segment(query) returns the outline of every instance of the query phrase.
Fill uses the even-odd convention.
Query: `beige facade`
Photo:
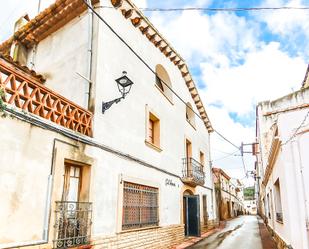
[[[214,183],[216,192],[217,210],[217,216],[222,220],[227,220],[231,218],[237,217],[239,215],[244,214],[244,207],[243,186],[238,179],[231,179],[222,169],[218,168],[213,168],[212,171],[213,171]]]
[[[155,37],[163,40],[155,46],[148,33],[136,28],[132,19],[139,15],[141,28],[148,24],[151,33],[155,29],[130,1],[124,1],[121,8],[96,9],[116,31],[153,69],[156,75],[96,17],[86,11],[86,5],[80,0],[68,1],[58,0],[53,5],[23,27],[14,36],[27,51],[27,66],[35,68],[35,72],[14,62],[6,55],[15,41],[14,37],[0,45],[0,85],[5,91],[1,120],[0,194],[1,198],[0,215],[0,248],[65,248],[69,247],[120,248],[171,248],[185,239],[185,235],[197,235],[215,225],[216,207],[211,165],[209,138],[212,128],[193,81],[183,60],[158,32]],[[121,77],[124,70],[133,82],[132,90],[121,101],[102,113],[102,102],[107,102],[120,96],[115,79]],[[195,227],[190,227],[188,221],[196,216]],[[131,7],[134,15],[121,10]],[[92,57],[87,53],[91,46]],[[156,76],[164,82],[160,85]],[[99,5],[99,0],[91,3]],[[60,21],[62,15],[67,17]]]

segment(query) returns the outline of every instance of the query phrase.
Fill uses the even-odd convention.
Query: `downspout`
[[[85,82],[85,95],[86,93],[85,99],[85,103],[84,105],[88,110],[90,106],[90,96],[92,84],[91,78],[92,70],[92,59],[93,43],[92,45],[93,39],[93,13],[91,9],[89,8],[87,8],[88,16],[88,33],[87,56],[87,70]],[[87,2],[92,8],[92,5],[91,0],[87,0]]]
[[[48,182],[47,186],[46,199],[44,213],[44,221],[42,238],[41,240],[33,241],[27,241],[14,243],[4,244],[2,248],[8,249],[11,248],[30,246],[36,246],[44,244],[46,244],[49,242],[50,222],[51,217],[52,197],[52,192],[54,179],[55,165],[55,160],[57,152],[56,143],[57,142],[65,144],[74,147],[78,149],[79,147],[76,145],[60,139],[56,138],[54,138],[53,142],[50,171],[48,177]]]
[[[31,59],[30,64],[30,68],[31,70],[35,70],[35,62],[37,50],[38,43],[36,43],[33,45]],[[37,15],[38,13],[39,15],[41,8],[41,0],[39,0],[38,3]]]
[[[211,194],[211,199],[212,213],[213,217],[215,216],[217,217],[213,220],[217,220],[218,219],[217,208],[217,203],[215,193],[215,188],[213,179],[212,168],[211,152],[210,139],[210,134],[208,134],[208,139],[209,155],[208,154],[209,161],[209,167],[211,182],[211,189],[212,187]],[[216,221],[215,222],[216,224]]]
[[[299,136],[297,136],[297,143],[298,165],[298,169],[300,173],[301,181],[302,192],[304,203],[305,218],[306,234],[306,243],[309,248],[309,223],[308,206],[308,202],[305,191],[305,181],[303,173],[304,169],[304,166],[302,162],[302,158],[300,150],[300,139],[301,135]]]

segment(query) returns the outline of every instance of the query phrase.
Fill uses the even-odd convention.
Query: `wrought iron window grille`
[[[123,207],[123,216],[122,229],[125,230],[141,228],[155,226],[159,226],[158,208],[159,210],[158,201],[158,190],[157,188],[126,182],[124,182]]]

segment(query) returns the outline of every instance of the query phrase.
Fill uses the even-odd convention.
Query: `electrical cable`
[[[309,123],[305,125],[304,125],[306,121],[309,116],[309,111],[308,111],[303,120],[300,124],[295,130],[292,136],[283,143],[282,142],[282,146],[286,145],[288,143],[293,139],[295,138],[299,130],[303,127],[308,125]]]
[[[1,25],[0,30],[1,30],[6,27],[6,25],[11,18],[14,13],[22,7],[22,6],[19,2],[12,10],[5,20],[5,21],[1,23]]]
[[[141,10],[145,12],[166,12],[185,11],[197,11],[218,12],[228,12],[249,11],[255,11],[280,10],[309,10],[309,7],[305,6],[306,7],[296,7],[283,6],[279,7],[248,7],[228,8],[215,8],[195,7],[174,8],[138,8]],[[97,6],[100,8],[112,8],[114,7],[108,6]]]
[[[154,69],[152,69],[150,65],[143,59],[141,57],[116,31],[110,26],[100,14],[96,12],[94,8],[86,1],[88,0],[83,0],[83,1],[88,8],[99,18],[122,43],[125,44],[128,49],[145,65],[154,75],[158,77],[163,84],[183,103],[199,118],[203,121],[202,117],[189,106],[167,83],[160,78],[159,78]],[[218,132],[219,131],[214,130],[216,133],[226,141],[228,142],[239,150],[239,147],[234,144]]]
[[[213,162],[216,161],[222,160],[229,157],[234,156],[241,156],[234,153],[239,152],[237,151],[239,150],[235,151],[223,157],[218,158],[213,160]]]
[[[236,146],[235,144],[230,141],[220,133],[216,130],[214,128],[214,132],[227,142],[239,150],[240,150],[240,147]]]
[[[213,150],[217,151],[223,154],[230,155],[231,153],[230,152],[226,152],[212,147],[212,151]]]

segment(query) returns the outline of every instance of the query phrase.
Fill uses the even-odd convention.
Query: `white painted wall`
[[[75,18],[66,25],[50,35],[39,43],[38,43],[33,56],[33,49],[29,49],[28,60],[28,66],[31,67],[31,62],[34,62],[34,70],[43,75],[46,79],[45,85],[49,88],[60,94],[75,103],[83,107],[87,107],[86,99],[87,87],[86,80],[77,74],[78,73],[86,77],[87,77],[88,30],[88,16],[85,11],[81,16]],[[95,39],[96,34],[94,36]]]
[[[271,144],[272,134],[270,130],[271,126],[275,121],[278,127],[279,138],[282,143],[267,185],[261,192],[262,196],[266,200],[266,196],[272,192],[271,202],[269,206],[273,206],[273,210],[270,210],[272,218],[268,218],[268,223],[283,240],[294,248],[309,249],[308,238],[308,206],[309,188],[307,180],[309,176],[308,168],[309,162],[309,156],[307,152],[309,147],[308,120],[305,126],[298,130],[298,134],[289,142],[285,144],[295,132],[296,128],[301,124],[308,111],[308,108],[298,109],[293,111],[285,112],[265,118],[263,115],[268,111],[290,107],[307,103],[309,102],[309,90],[303,90],[302,92],[298,92],[270,103],[262,103],[259,107],[259,133],[260,147],[263,151],[259,157],[264,161],[260,164],[259,171],[259,175],[263,177],[267,164],[267,160]],[[274,185],[278,178],[280,181],[280,187],[283,218],[283,223],[276,221],[276,213],[275,192]]]
[[[94,73],[93,84],[95,95],[94,140],[112,148],[140,159],[154,166],[181,177],[182,173],[182,160],[185,156],[185,138],[192,142],[193,157],[198,161],[200,150],[205,154],[205,187],[196,187],[195,194],[200,194],[201,212],[201,221],[203,217],[202,206],[202,195],[207,194],[209,220],[215,219],[215,208],[212,176],[209,162],[210,158],[209,135],[202,121],[195,117],[195,129],[186,121],[185,112],[186,106],[174,96],[172,105],[155,86],[155,76],[100,22],[97,36],[94,38],[98,45],[94,60]],[[0,121],[2,142],[0,148],[4,156],[0,158],[1,171],[0,192],[1,200],[0,215],[0,244],[40,240],[42,236],[43,220],[45,209],[47,180],[50,170],[52,155],[52,145],[54,137],[64,137],[17,120],[5,119]],[[57,172],[54,180],[52,200],[52,211],[54,211],[54,202],[60,200],[63,183],[64,159],[84,160],[84,157],[91,158],[91,189],[90,200],[94,204],[92,232],[93,236],[112,235],[119,229],[119,214],[117,210],[121,175],[153,183],[160,188],[160,226],[181,224],[183,184],[178,178],[124,159],[99,149],[79,144],[83,150],[79,152],[65,146],[58,145],[58,153],[56,157]],[[47,79],[46,86],[84,107],[85,81],[76,72],[85,75],[86,65],[87,19],[85,15],[80,16],[38,44],[35,60],[35,68],[37,72],[45,75]],[[178,68],[172,63],[156,48],[115,9],[100,9],[102,15],[113,27],[143,58],[154,69],[157,64],[162,64],[169,74],[173,88],[186,102],[190,102],[197,113],[195,105]],[[152,111],[160,118],[161,142],[161,153],[145,145],[146,131],[146,108]],[[101,109],[102,101],[108,101],[120,96],[116,84],[115,79],[121,76],[124,70],[128,72],[128,76],[134,83],[131,91],[125,99],[102,114]],[[53,239],[53,224],[54,220],[52,212],[49,235],[49,241]],[[12,198],[18,193],[19,206],[14,209]],[[177,186],[165,186],[166,179],[171,179]],[[20,229],[20,234],[16,237],[16,229]]]

